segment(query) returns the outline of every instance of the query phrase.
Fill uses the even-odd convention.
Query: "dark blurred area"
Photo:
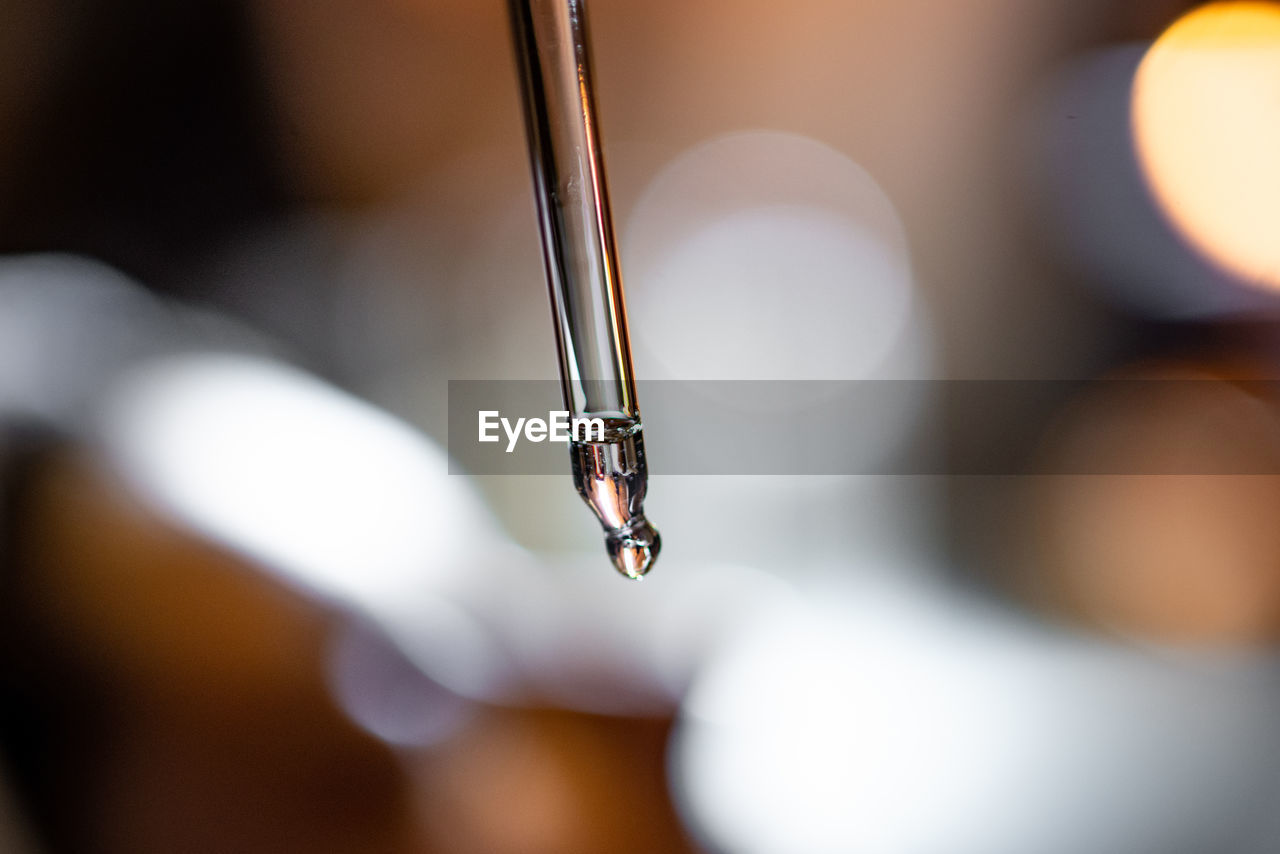
[[[1279,851],[1276,643],[1280,635],[1280,400],[1276,396],[1278,252],[1280,7],[1271,3],[936,0],[590,3],[598,92],[640,378],[694,380],[920,380],[920,397],[872,414],[858,453],[908,471],[902,436],[923,433],[1001,459],[1003,434],[1031,435],[1039,470],[1093,474],[655,477],[649,500],[666,542],[663,563],[641,589],[614,579],[568,479],[449,473],[447,381],[556,376],[504,4],[468,0],[0,1],[0,850],[8,852],[725,852],[943,854]],[[1045,392],[1000,412],[1008,432],[930,395],[946,380],[1044,381]],[[1106,379],[1162,381],[1155,397],[1109,394]],[[750,430],[750,403],[707,399],[736,413]]]
[[[15,48],[5,52],[13,66],[6,112],[3,227],[6,252],[73,251],[97,257],[157,288],[191,294],[187,278],[210,249],[252,221],[281,214],[299,198],[280,166],[281,149],[273,135],[270,108],[253,52],[247,11],[236,3],[204,2],[176,5],[145,2],[100,4],[14,2],[5,5],[6,31]]]

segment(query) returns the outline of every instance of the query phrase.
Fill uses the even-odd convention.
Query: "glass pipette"
[[[592,91],[584,0],[509,0],[546,272],[552,305],[564,399],[572,421],[598,418],[604,423],[604,435],[571,442],[571,466],[576,489],[602,523],[609,553],[618,571],[635,580],[645,576],[659,553],[660,538],[643,513],[647,474],[640,415],[636,400],[627,321]]]

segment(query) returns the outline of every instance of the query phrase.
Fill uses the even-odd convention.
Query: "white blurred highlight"
[[[927,357],[903,230],[890,200],[863,169],[838,151],[806,137],[771,131],[750,131],[719,137],[683,153],[655,178],[631,213],[623,242],[630,317],[638,349],[673,379],[847,379],[875,376],[916,377]]]
[[[664,582],[642,588],[620,584],[597,549],[554,570],[509,543],[485,512],[465,477],[448,475],[446,457],[429,441],[385,414],[288,366],[257,358],[220,354],[169,357],[130,371],[115,384],[103,410],[102,433],[108,452],[135,489],[164,512],[313,594],[327,598],[377,627],[344,629],[336,640],[329,673],[336,698],[353,720],[380,738],[401,745],[430,745],[447,734],[466,710],[462,699],[520,703],[534,696],[586,711],[619,714],[665,714],[678,703],[697,663],[724,632],[777,593],[779,582],[747,569],[673,564]],[[428,677],[405,673],[399,654]]]
[[[472,717],[473,706],[429,677],[375,628],[354,622],[341,628],[334,639],[328,663],[328,675],[334,698],[352,720],[368,732],[389,743],[404,747],[428,747],[452,736]]]
[[[673,749],[674,785],[687,818],[717,850],[742,854],[758,852],[892,854],[1128,854],[1140,850],[1212,850],[1213,836],[1240,819],[1239,800],[1251,787],[1280,769],[1269,732],[1275,705],[1248,666],[1197,667],[1043,633],[957,603],[929,599],[917,592],[860,589],[849,603],[783,607],[745,632],[710,664],[689,695]]]
[[[124,355],[122,343],[128,340],[111,324],[93,323],[94,318],[109,317],[139,300],[136,286],[114,270],[96,262],[72,256],[46,255],[4,260],[0,265],[0,411],[17,412],[57,421],[79,410],[86,380],[99,378],[101,370],[114,368]]]
[[[116,373],[145,358],[215,339],[222,344],[261,350],[263,341],[231,320],[189,309],[178,311],[114,269],[96,260],[69,254],[53,253],[0,258],[0,413],[38,419],[67,430],[78,431],[101,390]]]
[[[598,714],[667,715],[678,706],[703,659],[725,639],[756,619],[760,613],[791,595],[791,587],[769,574],[739,566],[683,559],[678,552],[665,564],[663,574],[640,584],[620,584],[594,554],[548,559],[556,567],[523,590],[509,591],[511,608],[501,622],[523,671],[533,675],[539,697],[556,705]]]
[[[892,201],[863,168],[841,152],[806,136],[755,129],[713,138],[680,154],[652,180],[630,214],[622,243],[628,305],[638,375],[643,379],[718,380],[805,380],[927,379],[933,376],[933,334],[914,285],[905,232]],[[882,479],[774,477],[700,478],[654,477],[647,501],[651,518],[689,553],[792,574],[821,559],[837,554],[845,564],[856,563],[864,550],[893,550],[908,542],[919,542],[920,495],[906,494]],[[888,410],[874,413],[857,441],[841,435],[843,453],[865,458],[869,470],[898,452],[924,415],[926,383],[919,383],[920,395],[902,394]],[[729,384],[700,384],[709,405],[740,412],[748,424],[754,401],[731,395]],[[825,391],[795,383],[795,409],[799,415]],[[663,456],[656,430],[647,449],[653,461]],[[743,536],[742,520],[770,520]],[[865,538],[859,526],[874,517]]]
[[[492,534],[476,501],[460,478],[447,478],[447,458],[428,441],[389,416],[294,369],[260,359],[222,354],[176,357],[149,364],[124,376],[106,411],[105,437],[130,476],[149,493],[192,524],[326,595],[393,606],[405,588],[457,572],[473,540]]]
[[[251,558],[298,586],[376,621],[401,650],[438,683],[469,697],[492,698],[512,689],[508,664],[491,635],[467,609],[485,604],[502,574],[529,562],[495,527],[465,478],[449,475],[446,457],[431,442],[392,417],[297,370],[262,359],[221,353],[167,358],[133,370],[118,380],[103,409],[101,432],[109,454],[135,489],[167,514]]]

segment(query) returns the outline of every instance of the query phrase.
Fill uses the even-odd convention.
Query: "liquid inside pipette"
[[[572,465],[575,487],[600,521],[605,533],[606,547],[617,570],[626,577],[638,580],[646,574],[657,557],[661,546],[660,536],[644,515],[643,502],[647,486],[647,475],[642,432],[638,421],[607,420],[602,441],[575,441],[571,443]]]

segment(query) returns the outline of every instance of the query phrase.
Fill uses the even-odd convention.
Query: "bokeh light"
[[[117,270],[91,258],[65,253],[44,253],[4,258],[0,263],[0,412],[75,428],[86,417],[100,391],[119,372],[140,361],[171,351],[217,340],[220,346],[255,349],[260,340],[229,319],[170,305],[148,293],[143,286]]]
[[[1268,740],[1267,693],[1254,681],[1263,663],[1150,655],[1049,631],[964,600],[906,586],[860,585],[835,595],[828,589],[765,614],[714,655],[686,701],[673,750],[675,785],[683,810],[713,850],[744,854],[1026,854],[1131,854],[1136,851],[1210,850],[1221,821],[1250,823],[1258,818],[1238,808],[1247,787],[1280,767],[1280,758]]]
[[[725,135],[700,144],[669,163],[650,184],[630,215],[624,243],[629,305],[639,357],[677,379],[844,379],[917,376],[928,360],[902,225],[890,199],[865,170],[839,151],[800,135],[761,130]]]
[[[1036,170],[1032,184],[1043,188],[1045,208],[1053,226],[1048,232],[1059,263],[1081,274],[1080,283],[1112,303],[1149,318],[1182,320],[1219,317],[1267,308],[1274,296],[1243,284],[1238,278],[1194,249],[1163,214],[1149,187],[1133,143],[1132,98],[1134,76],[1150,45],[1144,41],[1102,48],[1074,57],[1052,76],[1029,118],[1029,132],[1035,136]]]
[[[812,137],[765,128],[723,134],[688,148],[664,165],[646,186],[627,219],[622,248],[636,365],[641,378],[698,381],[688,387],[718,411],[740,415],[745,426],[761,416],[753,399],[716,380],[907,380],[933,377],[935,341],[925,305],[917,292],[905,229],[893,200],[868,171],[846,154]],[[874,549],[915,536],[903,533],[904,507],[921,508],[920,495],[889,480],[786,476],[705,478],[657,476],[647,502],[677,541],[713,560],[728,560],[786,575],[798,574],[822,550],[850,559],[850,543]],[[880,409],[838,435],[843,459],[865,460],[868,470],[893,457],[923,417],[929,385],[903,383]],[[787,385],[797,423],[831,391],[818,384]],[[647,427],[648,452],[657,461],[667,441],[683,441],[684,424]],[[773,520],[745,538],[735,529],[743,518]],[[793,544],[800,529],[808,545],[798,556]]]
[[[1181,18],[1156,41],[1140,65],[1133,86],[1133,124],[1138,152],[1153,190],[1165,213],[1195,247],[1246,281],[1261,287],[1280,289],[1280,240],[1275,239],[1280,216],[1280,166],[1274,154],[1280,149],[1280,115],[1275,108],[1280,95],[1280,5],[1264,2],[1225,2],[1206,5]]]
[[[128,483],[163,514],[244,555],[307,592],[373,619],[416,664],[446,687],[468,696],[492,697],[510,689],[508,667],[487,632],[458,600],[470,600],[503,570],[518,571],[525,563],[521,552],[508,544],[464,478],[450,476],[443,452],[401,422],[290,367],[266,359],[230,354],[196,354],[167,358],[135,368],[120,379],[102,407],[101,432],[108,453]]]
[[[621,584],[602,557],[599,526],[574,493],[567,465],[547,476],[472,476],[447,459],[451,380],[554,380],[557,370],[505,8],[466,0],[255,0],[185,4],[1,1],[0,66],[0,769],[0,851],[22,850],[9,825],[29,825],[39,851],[103,854],[436,854],[1121,854],[1278,851],[1280,622],[1280,395],[1269,383],[1280,357],[1280,251],[1269,244],[1280,210],[1277,3],[871,0],[597,3],[591,7],[598,103],[653,480],[646,506],[668,543],[662,566],[643,587]],[[774,450],[801,469],[875,474],[680,475],[682,457],[763,471],[764,455],[733,443],[776,426]],[[897,389],[859,407],[830,407],[837,387]],[[1165,384],[1150,398],[1092,379],[1134,376]],[[649,390],[667,378],[694,390],[667,411]],[[723,379],[782,385],[780,406]]]
[[[385,414],[280,363],[229,354],[179,356],[137,369],[121,381],[106,410],[104,433],[128,475],[163,506],[219,540],[233,544],[323,593],[358,602],[375,600],[391,606],[406,588],[454,571],[473,540],[493,536],[485,515],[463,481],[448,478],[445,457],[432,444]]]
[[[1280,531],[1273,523],[1280,509],[1280,409],[1273,382],[1240,380],[1268,366],[1190,359],[1130,366],[1077,396],[1059,415],[1045,437],[1042,454],[1050,471],[1072,472],[1027,479],[1032,496],[1024,528],[1034,539],[1035,588],[1049,608],[1073,620],[1121,635],[1159,642],[1219,646],[1265,646],[1280,638]]]
[[[336,701],[351,720],[373,735],[391,744],[417,748],[433,745],[455,735],[473,713],[472,705],[429,677],[395,646],[374,626],[356,622],[341,628],[337,633],[327,663],[327,677]]]

